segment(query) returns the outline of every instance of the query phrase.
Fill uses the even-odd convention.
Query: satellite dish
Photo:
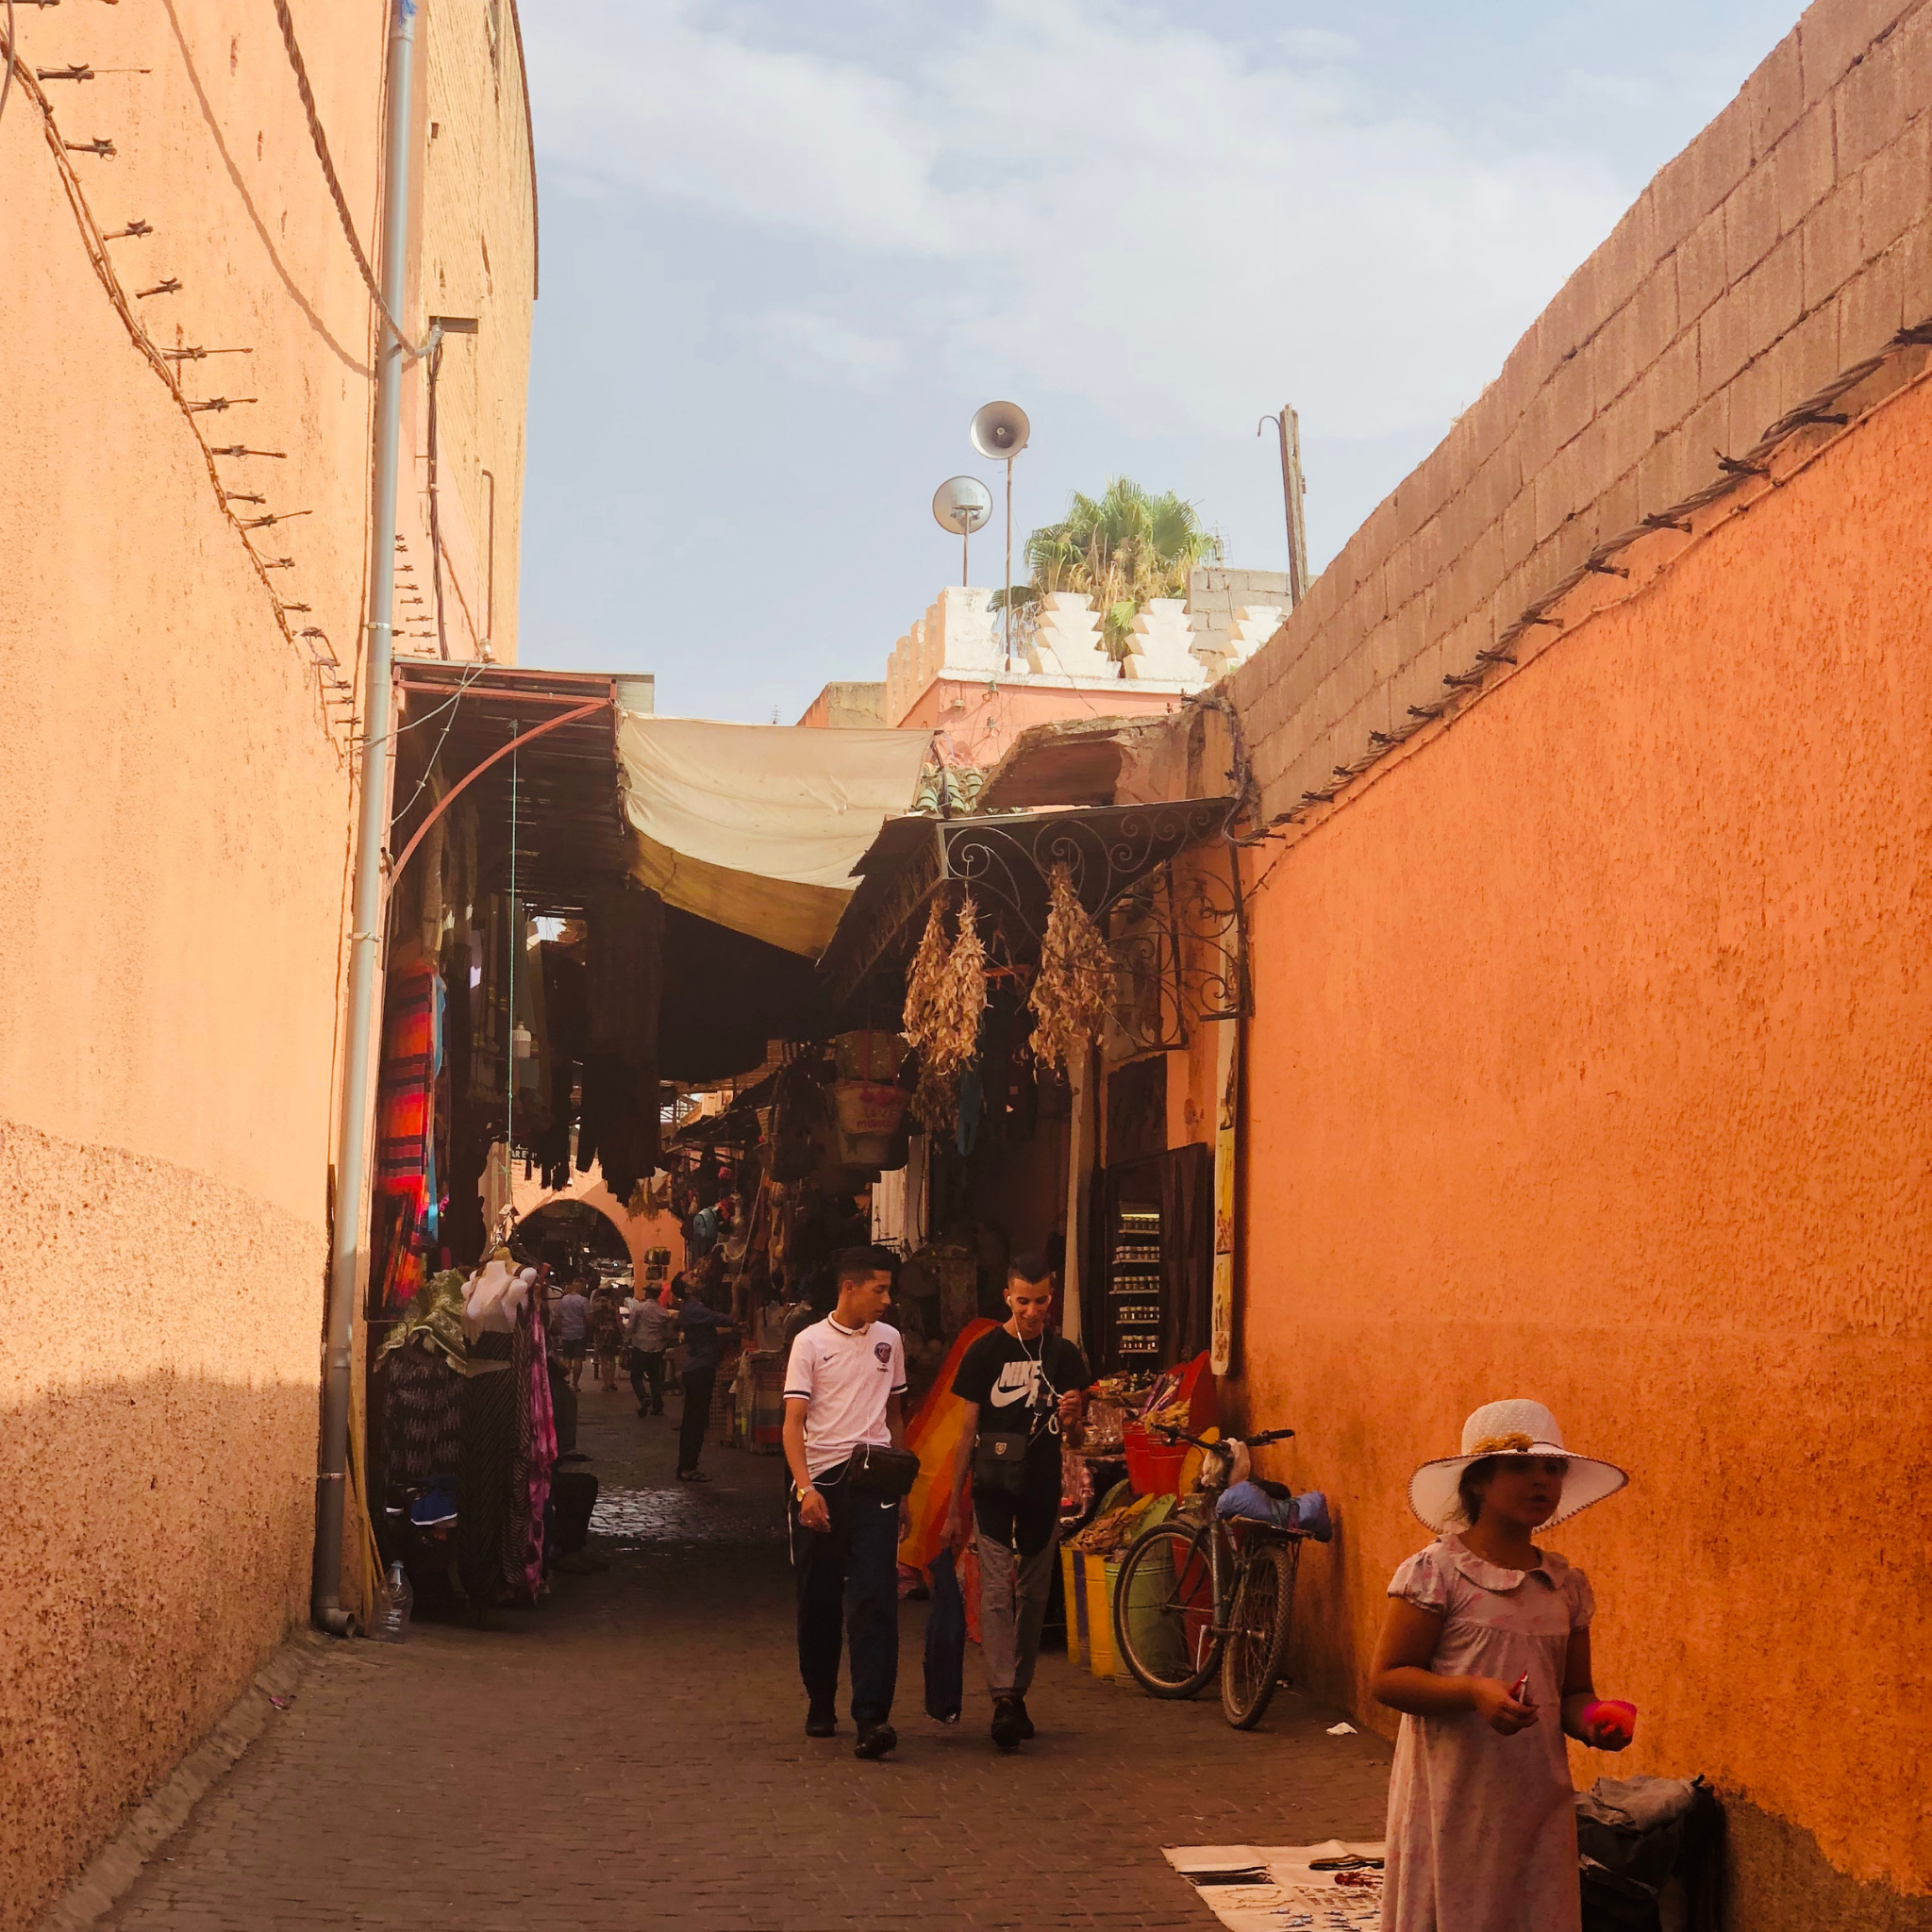
[[[941,527],[963,536],[969,536],[983,526],[990,517],[992,506],[991,494],[978,479],[968,475],[958,475],[941,484],[932,499],[932,511]]]
[[[969,434],[974,449],[986,458],[1003,460],[1009,459],[1026,446],[1031,426],[1025,412],[1013,403],[999,401],[986,405],[976,412],[971,423]]]

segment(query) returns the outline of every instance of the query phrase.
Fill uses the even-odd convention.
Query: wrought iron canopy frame
[[[1073,808],[930,821],[930,838],[919,838],[903,819],[888,828],[896,841],[917,841],[870,872],[847,916],[857,915],[856,929],[836,939],[824,963],[842,1002],[885,960],[908,949],[914,926],[934,894],[951,886],[963,887],[998,910],[1010,939],[1023,937],[1036,951],[1044,932],[1052,871],[1062,863],[1084,908],[1109,937],[1121,987],[1114,1018],[1127,1053],[1185,1045],[1189,1022],[1229,1018],[1248,1008],[1244,915],[1237,854],[1219,841],[1233,801],[1208,798],[1146,806]],[[1226,878],[1203,865],[1175,875],[1174,861],[1190,849],[1211,843],[1226,854]]]

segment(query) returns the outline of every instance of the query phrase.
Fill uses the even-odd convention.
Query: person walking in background
[[[1440,1536],[1396,1572],[1368,1687],[1375,1700],[1403,1715],[1390,1790],[1384,1922],[1390,1932],[1579,1932],[1581,1909],[1574,1793],[1564,1738],[1613,1751],[1629,1743],[1628,1706],[1599,1706],[1592,1688],[1591,1633],[1595,1599],[1585,1574],[1532,1537],[1617,1491],[1629,1480],[1615,1465],[1570,1455],[1550,1410],[1522,1399],[1490,1403],[1465,1421],[1461,1455],[1423,1464],[1408,1485],[1412,1510]]]
[[[903,1449],[903,1398],[907,1385],[902,1340],[881,1318],[891,1302],[892,1256],[879,1247],[842,1251],[834,1265],[839,1298],[831,1314],[803,1330],[792,1343],[785,1379],[784,1447],[792,1480],[791,1503],[800,1667],[808,1699],[807,1737],[834,1736],[842,1627],[849,1645],[856,1757],[881,1758],[897,1746],[890,1717],[895,1689],[898,1646],[897,1550],[906,1511],[903,1499],[859,1489],[848,1479],[855,1454],[867,1447]]]
[[[591,1295],[588,1326],[589,1345],[597,1361],[597,1375],[607,1393],[616,1393],[618,1357],[624,1340],[623,1325],[613,1291],[607,1285],[600,1284]]]
[[[662,1414],[664,1406],[665,1354],[677,1330],[676,1314],[647,1288],[635,1294],[627,1308],[626,1338],[629,1349],[629,1375],[640,1416]]]
[[[701,1289],[687,1275],[679,1275],[675,1301],[676,1316],[685,1352],[682,1372],[683,1404],[680,1421],[677,1479],[684,1481],[710,1480],[698,1467],[719,1366],[721,1333],[732,1324],[709,1306]]]
[[[952,1475],[951,1500],[942,1536],[950,1545],[963,1534],[963,1495],[970,1475],[979,1573],[982,1645],[992,1706],[991,1738],[1000,1750],[1012,1751],[1036,1733],[1024,1701],[1033,1679],[1058,1542],[1063,1430],[1078,1423],[1090,1373],[1079,1347],[1047,1329],[1055,1302],[1051,1265],[1043,1256],[1023,1253],[1009,1263],[1005,1297],[1010,1314],[1007,1324],[974,1341],[960,1360],[951,1391],[970,1407]]]
[[[558,1352],[567,1364],[571,1390],[577,1391],[580,1386],[588,1347],[590,1303],[582,1291],[582,1277],[575,1270],[566,1273],[563,1292],[557,1305],[557,1337]]]

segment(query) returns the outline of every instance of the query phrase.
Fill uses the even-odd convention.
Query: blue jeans
[[[830,1528],[823,1532],[805,1529],[799,1521],[795,1496],[791,1506],[800,1669],[811,1707],[829,1711],[836,1706],[842,1636],[849,1644],[853,1721],[861,1730],[889,1721],[895,1690],[898,1655],[897,1594],[898,1499],[851,1490],[841,1468],[824,1472],[816,1481],[829,1510]]]

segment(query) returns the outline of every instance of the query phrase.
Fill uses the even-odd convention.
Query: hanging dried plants
[[[1076,895],[1067,863],[1055,864],[1049,878],[1049,907],[1040,968],[1028,1001],[1035,1017],[1033,1050],[1038,1060],[1064,1073],[1082,1061],[1104,1022],[1112,999],[1113,967],[1107,941]]]
[[[942,913],[937,899],[908,977],[902,1030],[921,1057],[921,1078],[912,1102],[914,1113],[927,1127],[940,1131],[955,1121],[959,1076],[976,1055],[980,1020],[986,1003],[985,949],[978,933],[976,908],[969,893],[960,904],[957,937],[949,952],[946,947]]]
[[[932,903],[928,922],[907,977],[902,1024],[903,1034],[924,1058],[929,1057],[929,1042],[936,1030],[947,962],[945,935],[941,905],[937,896]]]

